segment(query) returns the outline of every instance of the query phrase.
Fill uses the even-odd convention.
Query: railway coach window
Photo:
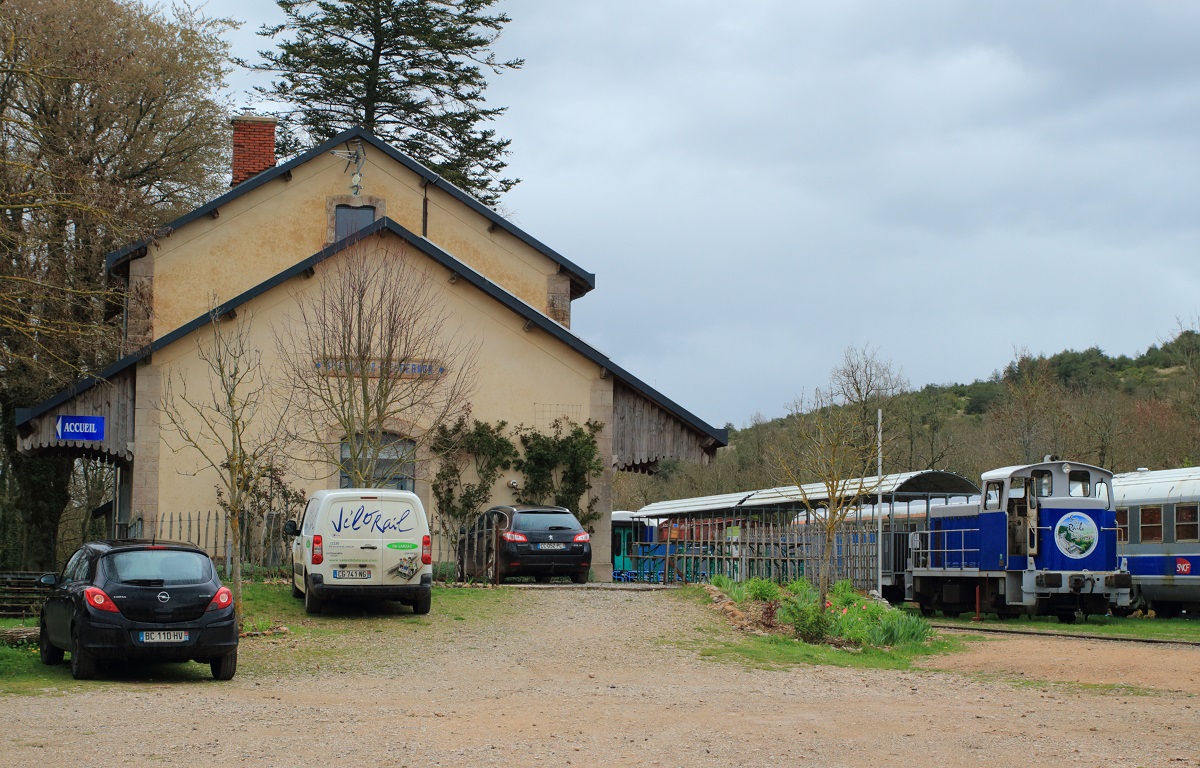
[[[1122,543],[1128,542],[1129,538],[1128,515],[1128,508],[1118,507],[1115,512],[1117,540]]]
[[[1158,506],[1143,506],[1140,511],[1139,529],[1140,543],[1162,542],[1162,508]]]
[[[1200,540],[1198,525],[1198,505],[1176,505],[1175,524],[1176,541],[1195,541]]]

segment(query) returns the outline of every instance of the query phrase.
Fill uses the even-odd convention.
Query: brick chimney
[[[231,186],[236,186],[261,172],[274,167],[276,163],[275,148],[275,134],[277,121],[276,117],[245,114],[232,118],[233,136],[232,179]]]

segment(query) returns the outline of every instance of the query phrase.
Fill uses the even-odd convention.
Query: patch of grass
[[[961,641],[956,638],[938,638],[927,644],[896,649],[860,648],[846,649],[825,645],[812,645],[786,636],[769,635],[740,638],[734,641],[717,642],[697,649],[701,657],[744,664],[757,669],[784,669],[804,665],[823,665],[858,668],[907,670],[912,668],[914,658],[961,650]]]
[[[0,645],[0,693],[21,695],[42,694],[52,689],[62,689],[74,684],[67,665],[48,667],[40,663],[37,643],[17,646]]]
[[[1092,615],[1073,624],[1062,624],[1053,617],[1023,617],[1001,620],[994,614],[984,614],[984,625],[995,628],[1040,631],[1050,633],[1062,633],[1085,634],[1142,639],[1177,640],[1191,642],[1200,642],[1200,619],[1182,619],[1135,618]],[[979,626],[972,619],[973,614],[965,613],[958,618],[950,619],[939,614],[932,618],[940,623],[969,626]]]
[[[38,626],[40,613],[22,618],[7,618],[9,617],[0,618],[0,628],[33,627]]]

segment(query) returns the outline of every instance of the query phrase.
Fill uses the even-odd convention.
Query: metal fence
[[[874,521],[850,520],[837,525],[830,551],[824,525],[798,519],[795,510],[749,516],[734,515],[715,517],[705,515],[673,517],[666,521],[634,520],[627,535],[628,541],[614,545],[614,581],[704,583],[719,574],[739,582],[758,577],[782,583],[804,578],[815,583],[829,556],[830,583],[847,578],[859,589],[871,589],[878,583],[878,545]],[[885,563],[891,556],[890,537],[885,537]]]

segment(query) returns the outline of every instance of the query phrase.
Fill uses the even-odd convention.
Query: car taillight
[[[422,563],[428,565],[432,563],[431,544],[431,535],[424,535],[422,541]]]
[[[311,564],[318,565],[323,562],[323,541],[321,535],[314,535],[312,541],[311,560]]]
[[[501,538],[510,542],[528,542],[527,536],[522,533],[509,531],[501,532]]]
[[[211,611],[219,610],[229,607],[233,602],[233,597],[231,592],[228,588],[223,586],[219,589],[210,602],[206,610]]]
[[[586,532],[580,532],[574,536],[573,541],[576,543],[586,543],[590,541],[590,535]]]
[[[85,599],[88,605],[97,610],[109,612],[120,613],[119,609],[110,597],[101,589],[94,587],[90,587],[85,590]]]

